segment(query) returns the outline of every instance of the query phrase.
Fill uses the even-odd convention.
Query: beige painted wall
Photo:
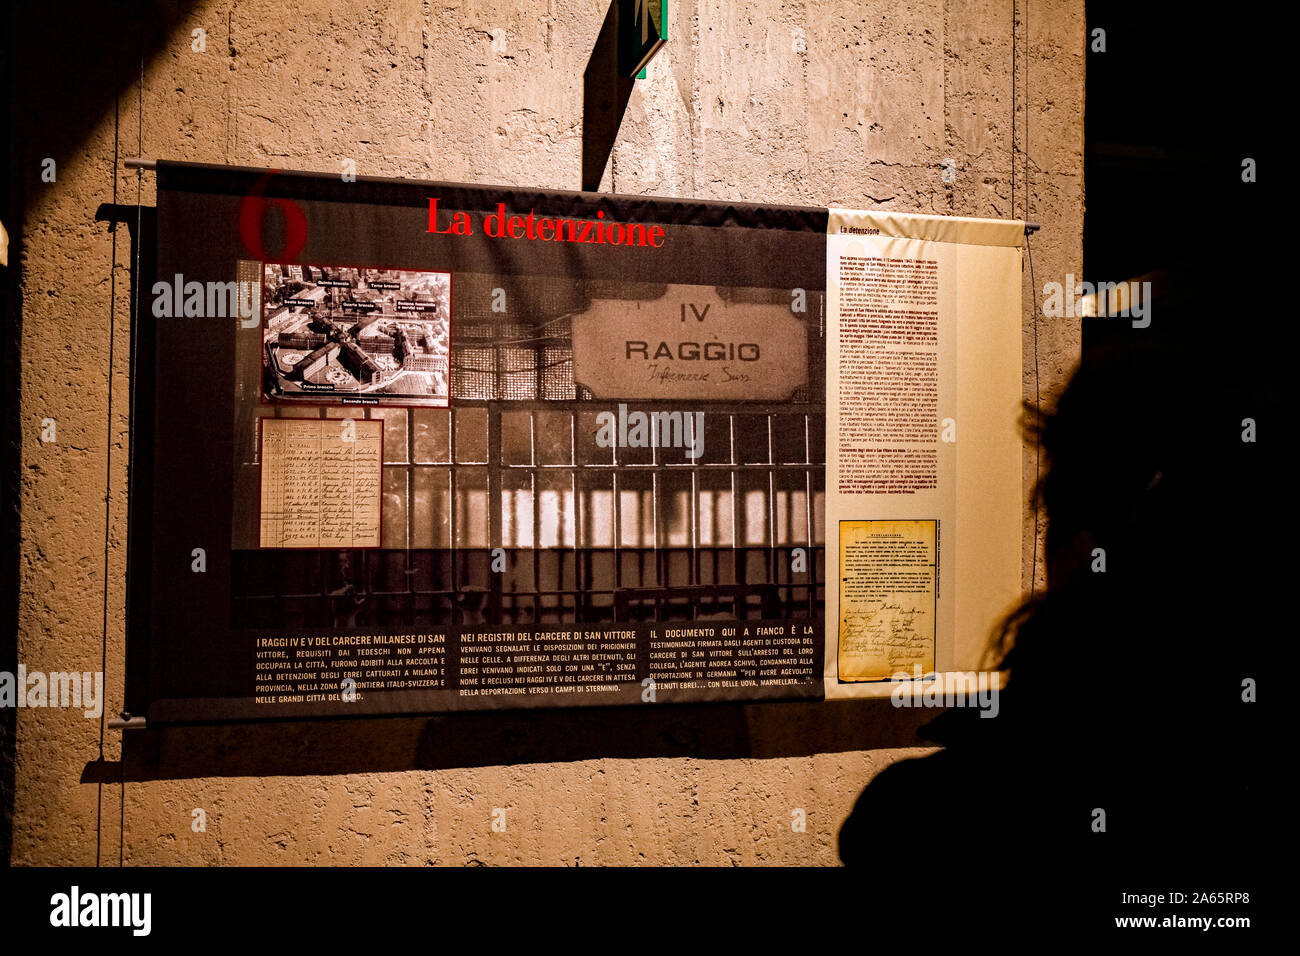
[[[91,31],[72,29],[41,9],[25,12],[23,76],[58,88],[37,107],[15,97],[26,195],[21,266],[23,472],[19,659],[35,670],[100,669],[106,480],[111,483],[108,571],[108,712],[121,710],[129,271],[130,240],[118,234],[111,428],[107,392],[112,236],[93,211],[113,198],[115,89],[119,94],[118,153],[137,154],[138,38],[157,32],[144,65],[143,153],[152,157],[338,172],[349,157],[360,174],[578,189],[582,135],[582,76],[608,0],[307,0],[161,3],[167,22],[107,20]],[[189,729],[133,737],[122,778],[119,735],[106,733],[99,763],[100,723],[63,709],[19,711],[13,863],[49,864],[116,863],[120,847],[126,864],[269,863],[834,864],[836,831],[864,783],[888,762],[917,753],[917,714],[864,704],[694,706],[651,718],[601,711]],[[1016,203],[1011,198],[1011,4],[955,0],[672,0],[669,44],[635,87],[602,191],[1036,219],[1044,225],[1033,241],[1038,284],[1081,270],[1084,23],[1082,0],[1037,1],[1019,31]],[[1037,343],[1044,395],[1058,388],[1078,355],[1078,327],[1040,326]],[[1033,398],[1032,291],[1026,271],[1026,398]],[[117,169],[119,202],[136,202],[136,173]],[[57,182],[40,182],[41,157],[58,158]],[[57,419],[58,442],[38,441],[41,419]],[[792,809],[807,811],[807,833],[791,832]],[[506,832],[491,832],[492,809],[506,809]],[[192,51],[191,30],[206,29],[206,53]],[[191,831],[192,809],[206,811],[207,832]],[[956,160],[956,183],[940,178],[946,158]],[[152,176],[144,174],[142,201],[152,204]]]

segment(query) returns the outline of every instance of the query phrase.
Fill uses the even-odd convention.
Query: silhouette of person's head
[[[1242,439],[1250,404],[1228,369],[1217,366],[1202,352],[1156,344],[1126,344],[1099,349],[1085,357],[1050,414],[1039,421],[1029,409],[1027,438],[1041,450],[1041,477],[1034,495],[1045,520],[1044,561],[1034,595],[1010,618],[998,644],[1014,688],[1035,682],[1055,696],[1048,685],[1063,680],[1101,686],[1159,679],[1128,704],[1158,703],[1175,682],[1210,679],[1222,661],[1226,632],[1242,623],[1239,601],[1249,591],[1259,527],[1251,507],[1259,493],[1252,445]]]
[[[1230,848],[1248,816],[1253,710],[1243,702],[1243,682],[1254,676],[1256,655],[1268,640],[1262,609],[1272,597],[1259,593],[1268,568],[1260,533],[1269,520],[1250,428],[1259,400],[1237,363],[1206,350],[1160,343],[1115,345],[1087,354],[1049,415],[1027,415],[1027,438],[1041,450],[1041,476],[1033,493],[1046,524],[1043,566],[1036,567],[1037,588],[1004,623],[990,656],[1008,677],[995,719],[982,719],[971,709],[951,710],[927,727],[924,735],[946,747],[936,755],[890,766],[867,787],[840,835],[844,862],[870,858],[865,849],[883,825],[959,840],[994,833],[1007,854],[1077,853],[1095,862],[1098,848],[1164,854],[1209,853],[1209,837]],[[1108,842],[1096,841],[1095,813],[1105,810]]]

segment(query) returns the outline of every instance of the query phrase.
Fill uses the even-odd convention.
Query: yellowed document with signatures
[[[262,443],[261,452],[260,547],[267,548],[379,548],[381,528],[382,422],[377,420],[264,418],[261,423]]]
[[[902,672],[910,676],[934,671],[937,593],[937,520],[847,520],[839,522],[839,576],[838,669],[840,681],[884,680]]]

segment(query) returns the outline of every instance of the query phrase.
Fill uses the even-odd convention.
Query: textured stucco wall
[[[94,212],[102,202],[136,203],[136,173],[114,168],[114,151],[175,159],[338,172],[348,157],[362,174],[572,189],[580,187],[583,73],[608,0],[327,0],[158,2],[147,16],[124,11],[77,23],[53,5],[26,5],[14,17],[23,37],[14,107],[25,208],[22,230],[22,515],[19,659],[35,670],[100,670],[106,486],[109,482],[107,712],[121,710],[130,240],[123,229],[116,242]],[[836,863],[835,834],[857,793],[878,768],[919,751],[916,714],[871,704],[688,707],[651,716],[603,711],[185,729],[131,739],[122,791],[119,735],[101,735],[99,722],[59,709],[19,711],[13,862],[50,864],[125,863]],[[1084,20],[1081,0],[1037,1],[1019,27],[1016,201],[1011,202],[1011,3],[928,0],[673,0],[669,43],[634,89],[601,191],[1038,219],[1044,226],[1033,242],[1037,284],[1081,270]],[[1078,354],[1077,326],[1039,327],[1038,362],[1044,396],[1060,386]],[[1032,291],[1026,270],[1026,398],[1033,397]],[[142,148],[137,143],[139,40],[146,38]],[[116,292],[111,426],[108,413],[109,304]],[[41,182],[41,158],[57,158],[57,182]],[[43,418],[57,420],[57,442],[38,441]],[[807,833],[791,832],[791,809],[807,811]],[[491,831],[492,809],[506,809],[506,832]],[[207,832],[191,831],[192,809],[205,809]],[[191,30],[206,30],[206,53],[192,50]],[[944,159],[955,160],[956,182],[942,181]],[[152,204],[152,176],[144,174],[142,201]]]

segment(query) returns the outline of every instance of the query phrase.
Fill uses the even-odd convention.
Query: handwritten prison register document
[[[380,546],[381,524],[382,420],[262,418],[261,423],[261,483],[260,546],[264,548],[371,548]]]
[[[893,676],[981,669],[991,633],[1020,594],[1023,498],[1019,426],[1022,395],[1022,222],[830,209],[828,229],[827,286],[828,343],[827,446],[827,644],[824,674],[826,698],[888,696]]]

